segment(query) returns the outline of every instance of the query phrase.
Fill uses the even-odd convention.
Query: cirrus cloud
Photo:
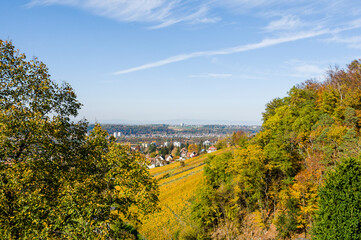
[[[217,21],[221,18],[215,17],[208,17],[208,2],[200,4],[195,7],[190,7],[187,1],[173,0],[131,0],[133,1],[125,0],[31,0],[28,5],[30,7],[39,6],[62,5],[84,9],[97,15],[113,19],[122,22],[143,22],[153,24],[153,29],[165,27],[181,22],[194,23],[212,23]]]

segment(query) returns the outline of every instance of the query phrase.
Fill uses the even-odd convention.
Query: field
[[[190,229],[192,224],[190,220],[190,211],[191,201],[194,196],[196,188],[202,179],[203,173],[203,167],[206,159],[208,158],[209,154],[205,154],[198,157],[189,159],[184,161],[184,167],[178,162],[166,166],[150,169],[150,172],[158,181],[160,188],[159,204],[160,210],[148,218],[143,220],[143,223],[139,230],[142,235],[148,240],[159,239],[176,239],[179,234],[181,235]],[[228,150],[220,150],[212,154],[218,155]]]

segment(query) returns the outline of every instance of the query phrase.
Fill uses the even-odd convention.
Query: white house
[[[207,151],[207,153],[211,153],[217,151],[217,148],[212,145],[212,146],[209,147]]]
[[[187,157],[187,150],[184,148],[182,148],[180,152],[180,156],[182,159],[186,159]]]
[[[196,152],[192,152],[190,155],[190,158],[196,157],[197,155],[197,153]]]
[[[207,140],[203,142],[203,145],[207,146],[212,144],[211,143],[209,140]]]

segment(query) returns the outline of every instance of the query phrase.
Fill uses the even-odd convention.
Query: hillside
[[[361,62],[356,60],[343,69],[338,69],[328,72],[328,77],[324,82],[308,81],[292,88],[284,98],[276,98],[267,104],[263,117],[262,130],[253,138],[248,139],[240,137],[234,152],[211,158],[204,167],[204,176],[193,202],[191,216],[197,226],[193,238],[231,239],[294,239],[299,237],[319,239],[361,239],[361,212],[360,205],[355,203],[361,202],[361,180],[357,178],[361,171]]]
[[[203,177],[203,167],[207,158],[211,155],[219,155],[226,152],[231,151],[231,149],[223,149],[211,154],[205,154],[198,157],[189,159],[184,161],[184,167],[178,162],[166,166],[150,169],[150,173],[158,180],[160,191],[159,202],[160,211],[153,214],[148,218],[143,220],[143,224],[139,230],[144,237],[148,239],[171,239],[186,235],[188,231],[192,231],[190,217],[191,200],[194,198],[196,189]]]

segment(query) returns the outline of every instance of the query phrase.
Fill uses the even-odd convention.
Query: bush
[[[361,239],[361,162],[357,159],[350,158],[345,160],[326,176],[325,182],[319,193],[319,207],[313,227],[313,233],[314,239]]]

